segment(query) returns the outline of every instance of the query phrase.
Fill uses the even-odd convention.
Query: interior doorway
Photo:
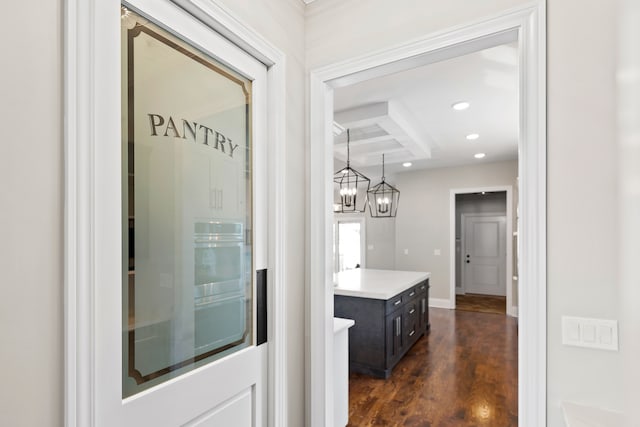
[[[519,202],[522,214],[519,220],[522,245],[521,257],[522,265],[520,286],[523,306],[519,323],[522,332],[518,334],[519,420],[525,425],[539,425],[544,423],[546,408],[546,282],[545,278],[546,258],[545,188],[546,152],[545,143],[544,20],[544,3],[539,3],[472,25],[390,48],[382,51],[312,70],[310,74],[310,103],[309,198],[308,309],[308,414],[312,426],[324,425],[333,412],[331,401],[333,342],[328,338],[332,332],[333,298],[330,272],[332,211],[331,184],[333,109],[333,89],[415,66],[422,62],[442,60],[443,55],[453,57],[507,35],[517,33],[521,65],[519,73],[520,90],[519,109],[521,123],[518,141],[520,181]],[[455,299],[455,286],[452,286],[451,300]]]
[[[453,308],[457,308],[457,295],[474,294],[505,297],[505,312],[511,316],[517,316],[518,281],[513,272],[517,270],[517,253],[514,249],[514,231],[517,227],[517,219],[512,186],[500,186],[450,190],[450,238],[451,250],[450,255],[451,275],[450,292]]]

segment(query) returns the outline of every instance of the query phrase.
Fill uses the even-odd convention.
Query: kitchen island
[[[349,364],[351,372],[358,372],[383,378],[388,378],[393,368],[420,337],[429,330],[428,297],[430,273],[387,270],[356,269],[337,273],[334,278],[334,316],[353,319],[355,324],[349,331]]]

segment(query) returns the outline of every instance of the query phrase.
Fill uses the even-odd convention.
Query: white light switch
[[[585,343],[595,343],[596,341],[596,328],[594,324],[588,324],[588,323],[583,325],[583,329],[582,338]]]
[[[408,255],[409,251],[408,249],[404,249],[404,255]]]
[[[439,249],[434,249],[434,255],[436,256],[440,256],[441,254],[441,250]]]
[[[598,325],[598,334],[600,341],[601,344],[606,345],[611,345],[612,343],[612,328],[608,326],[604,325],[600,325],[599,327]]]
[[[374,250],[374,246],[373,244],[369,244],[367,247],[368,250]]]
[[[569,319],[565,316],[563,319],[563,344],[572,344],[579,343],[580,339],[580,328],[579,323],[573,319]]]
[[[618,328],[617,321],[613,320],[573,317],[568,316],[562,316],[562,340],[563,344],[567,345],[583,347],[616,351],[618,350]]]

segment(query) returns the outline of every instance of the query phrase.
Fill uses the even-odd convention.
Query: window
[[[334,220],[334,243],[333,247],[334,263],[334,272],[339,272],[356,268],[365,267],[365,241],[366,237],[365,226],[365,218],[361,217],[355,218],[351,217],[347,218],[343,218],[336,216]]]

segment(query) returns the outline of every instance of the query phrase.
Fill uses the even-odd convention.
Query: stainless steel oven
[[[242,223],[210,221],[195,222],[194,244],[194,262],[195,346],[197,352],[221,351],[226,347],[242,343],[245,337],[247,321],[246,294],[245,290],[249,281],[244,266],[245,255],[244,228]]]

